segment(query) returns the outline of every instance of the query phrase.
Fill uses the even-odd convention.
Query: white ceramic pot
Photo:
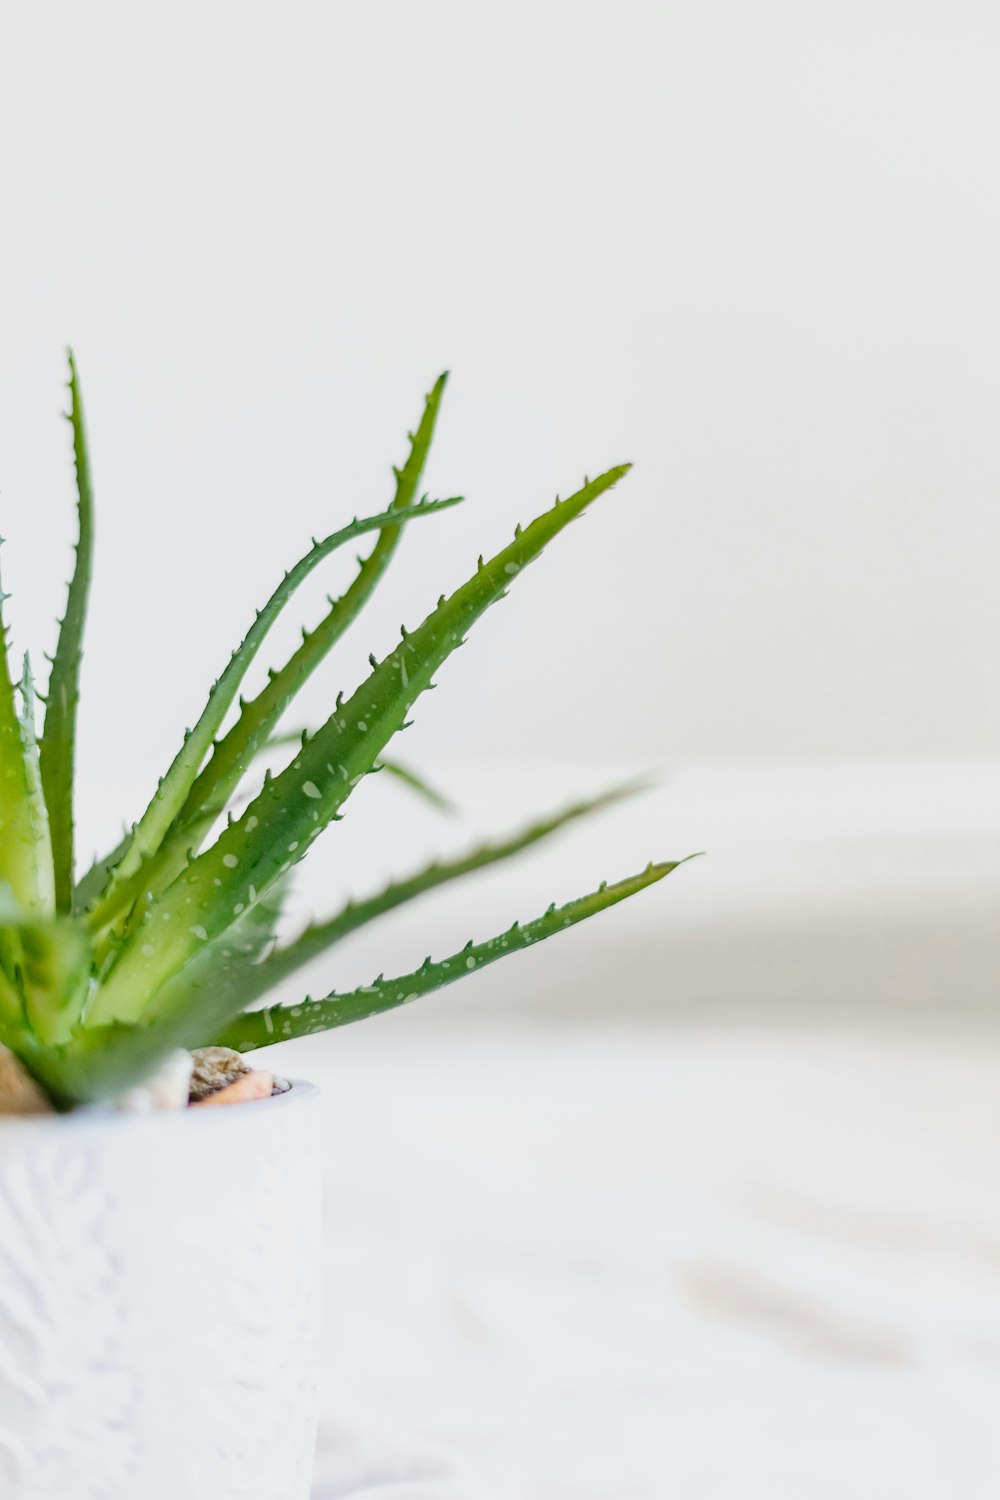
[[[316,1367],[320,1298],[321,1193],[317,1091],[298,1082],[288,1094],[259,1102],[141,1116],[94,1114],[0,1120],[0,1495],[5,1500],[307,1500],[311,1484],[316,1417]]]

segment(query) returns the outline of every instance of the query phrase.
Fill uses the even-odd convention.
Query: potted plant
[[[459,858],[443,860],[350,904],[286,942],[274,938],[288,876],[365,776],[386,767],[384,750],[472,625],[558,533],[626,474],[627,464],[612,468],[536,518],[400,640],[316,731],[295,736],[285,767],[236,801],[264,749],[282,743],[278,723],[301,687],[360,611],[384,572],[405,528],[459,502],[420,498],[421,477],[446,383],[443,375],[430,392],[386,511],[354,521],[316,543],[282,579],[221,673],[146,808],[116,848],[77,877],[74,856],[74,757],[80,664],[94,542],[91,473],[77,371],[71,355],[69,389],[80,526],[75,568],[39,723],[30,661],[14,680],[4,623],[0,664],[0,1078],[8,1111],[0,1126],[0,1493],[12,1500],[206,1500],[224,1495],[254,1500],[304,1500],[309,1491],[315,1404],[314,1352],[320,1241],[315,1090],[301,1081],[286,1086],[241,1059],[258,1049],[391,1010],[566,929],[662,879],[678,862],[660,863],[406,974],[291,1004],[265,1003],[270,990],[372,919],[456,878],[508,858],[619,795],[596,797]],[[239,696],[246,672],[301,582],[334,550],[369,532],[376,538],[350,586],[251,700]],[[234,1109],[153,1109],[202,1095],[218,1100],[258,1096]]]

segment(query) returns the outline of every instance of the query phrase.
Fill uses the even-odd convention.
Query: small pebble
[[[225,1047],[211,1046],[194,1050],[191,1055],[193,1063],[189,1095],[189,1103],[197,1103],[224,1089],[252,1071],[251,1067],[242,1054]]]

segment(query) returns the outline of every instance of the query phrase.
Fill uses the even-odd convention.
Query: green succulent
[[[625,475],[629,465],[613,467],[537,517],[448,597],[442,596],[420,626],[406,631],[349,698],[339,694],[323,726],[292,737],[277,729],[294,696],[362,609],[383,574],[406,526],[460,503],[419,497],[421,479],[446,383],[443,375],[427,397],[387,510],[352,522],[317,542],[282,579],[223,670],[147,807],[116,848],[76,878],[74,854],[74,768],[80,667],[93,552],[93,491],[79,380],[70,354],[69,389],[79,520],[75,567],[47,686],[39,734],[30,662],[14,682],[4,620],[0,656],[0,1041],[15,1053],[60,1109],[111,1097],[139,1080],[171,1049],[221,1043],[245,1051],[352,1022],[406,1003],[590,917],[658,881],[680,862],[657,863],[478,944],[394,978],[379,977],[359,989],[258,1008],[268,991],[363,925],[430,890],[505,859],[624,794],[623,788],[568,808],[510,836],[425,868],[278,943],[274,935],[290,873],[367,774],[388,769],[431,797],[437,795],[409,771],[382,758],[391,738],[406,727],[414,704],[478,618],[506,592],[549,541]],[[369,532],[376,537],[350,585],[252,699],[240,696],[241,685],[271,626],[306,577],[332,552]],[[276,775],[268,770],[249,800],[240,790],[261,754],[285,747],[289,760]]]

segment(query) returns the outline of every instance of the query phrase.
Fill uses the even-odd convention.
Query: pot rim
[[[144,1130],[233,1128],[238,1120],[257,1116],[263,1111],[287,1109],[317,1098],[320,1092],[317,1086],[306,1080],[289,1078],[290,1089],[281,1094],[217,1108],[170,1108],[137,1113],[115,1110],[106,1105],[90,1105],[65,1113],[29,1115],[0,1115],[0,1152],[6,1138],[18,1133],[36,1132],[84,1132],[88,1134],[114,1134]]]

